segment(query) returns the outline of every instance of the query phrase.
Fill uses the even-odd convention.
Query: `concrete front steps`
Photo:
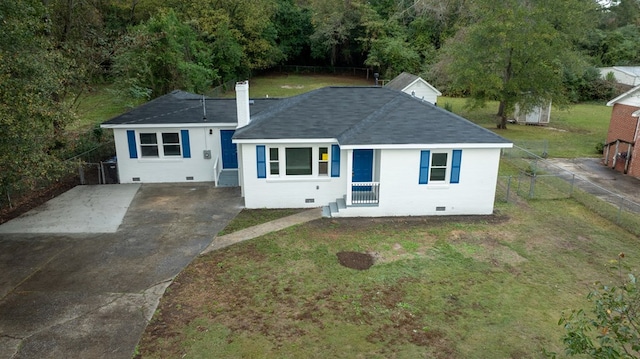
[[[235,187],[239,186],[238,174],[238,170],[222,170],[219,176],[217,186],[220,187]]]
[[[344,210],[347,208],[346,204],[346,200],[343,198],[339,198],[334,202],[332,202],[322,208],[322,216],[326,218],[336,217],[340,210]]]

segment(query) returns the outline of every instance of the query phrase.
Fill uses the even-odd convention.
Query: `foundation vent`
[[[307,198],[306,200],[305,198],[305,203],[315,203],[315,199],[311,198]]]
[[[193,176],[187,176],[186,179],[187,181],[191,181],[195,179],[194,178]]]
[[[446,207],[444,206],[438,206],[437,208],[436,206],[436,211],[446,211]]]
[[[133,176],[132,181],[137,182],[141,181],[140,180],[140,177],[134,177]]]

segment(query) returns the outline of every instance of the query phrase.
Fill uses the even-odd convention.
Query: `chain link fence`
[[[552,163],[522,147],[515,146],[511,149],[504,150],[502,160],[507,172],[517,172],[517,174],[499,177],[496,190],[496,200],[501,201],[513,202],[520,198],[536,200],[548,200],[572,198],[603,217],[612,221],[636,235],[640,235],[640,204],[635,202],[631,199],[602,187],[574,173]]]

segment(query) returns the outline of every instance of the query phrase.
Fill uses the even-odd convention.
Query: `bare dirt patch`
[[[374,264],[375,260],[371,253],[363,253],[357,252],[347,251],[345,252],[339,252],[336,254],[338,258],[339,263],[343,266],[353,269],[360,270],[365,270],[370,268]]]

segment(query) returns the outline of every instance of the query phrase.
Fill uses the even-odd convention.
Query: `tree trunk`
[[[507,118],[505,110],[506,106],[506,104],[504,100],[503,100],[499,102],[499,107],[497,115],[498,119],[497,126],[498,129],[507,129]]]
[[[510,48],[507,62],[507,66],[504,73],[503,80],[503,91],[502,98],[500,101],[499,108],[497,116],[498,116],[500,121],[497,125],[497,129],[507,129],[507,125],[506,102],[509,94],[505,92],[505,90],[513,75],[512,60],[513,52],[513,48]]]

